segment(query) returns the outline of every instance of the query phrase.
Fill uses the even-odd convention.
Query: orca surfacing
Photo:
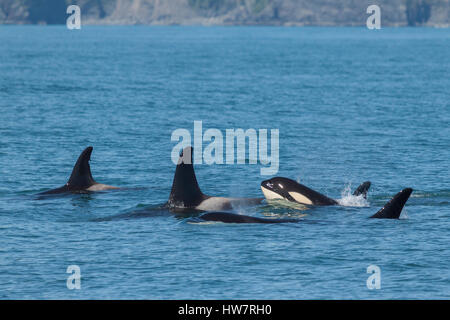
[[[299,183],[291,179],[280,177],[276,177],[271,179],[263,181],[261,184],[262,191],[267,200],[282,199],[306,205],[318,205],[322,206],[333,205],[338,205],[337,201],[326,196]],[[362,195],[365,199],[371,184],[368,180],[359,186],[354,192],[353,195],[357,196]]]
[[[94,180],[91,173],[89,162],[93,147],[89,146],[81,153],[73,169],[70,177],[67,183],[62,187],[39,193],[39,195],[46,195],[66,193],[80,193],[87,192],[100,191],[119,188],[99,183]]]
[[[410,196],[413,191],[413,188],[405,188],[394,196],[391,200],[384,205],[382,209],[380,209],[377,213],[369,218],[386,219],[399,219],[401,212],[403,208]]]
[[[232,213],[222,212],[208,212],[199,217],[201,220],[214,222],[233,223],[255,223],[264,224],[287,223],[292,223],[299,222],[299,219],[286,219],[288,218],[280,219],[272,219],[255,217],[251,216]]]
[[[250,216],[224,212],[209,212],[200,216],[199,219],[210,222],[233,223],[254,223],[265,224],[288,223],[293,223],[300,222],[300,219],[273,219],[254,217]],[[413,191],[411,188],[405,188],[394,196],[390,201],[386,203],[382,209],[369,218],[386,219],[399,219],[400,215],[405,204]]]
[[[218,210],[231,210],[235,206],[253,205],[258,204],[264,199],[262,198],[230,198],[209,196],[202,193],[197,181],[193,165],[193,147],[185,147],[181,153],[178,162],[175,173],[171,192],[167,204],[168,207],[172,209],[193,209],[205,211]]]

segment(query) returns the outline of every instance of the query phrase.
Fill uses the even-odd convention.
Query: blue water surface
[[[84,27],[80,30],[69,30],[62,26],[0,26],[0,299],[107,299],[111,298],[164,299],[387,299],[450,298],[450,39],[450,29],[410,28],[371,30],[363,28],[205,27]],[[309,208],[285,207],[279,204],[235,209],[236,213],[272,217],[303,217],[303,222],[292,224],[192,224],[192,217],[173,214],[162,208],[170,192],[175,167],[171,160],[173,130],[183,127],[192,133],[195,120],[203,122],[203,129],[279,129],[279,175],[289,177],[342,202],[343,206]],[[261,197],[261,163],[233,165],[195,165],[200,186],[206,194],[222,196]],[[95,180],[124,188],[116,191],[38,199],[36,193],[64,185],[81,150],[94,145],[91,166]],[[415,188],[400,220],[367,219],[404,186]],[[365,179],[373,182],[368,201],[355,201],[347,193]],[[81,268],[81,290],[69,290],[66,284],[70,264]],[[381,289],[369,290],[366,283],[370,264],[381,269]]]

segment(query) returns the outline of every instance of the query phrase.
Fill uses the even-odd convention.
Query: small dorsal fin
[[[409,188],[405,188],[394,196],[389,202],[385,204],[383,208],[378,211],[375,215],[371,216],[371,218],[390,219],[398,219],[405,204],[412,193],[413,189]]]
[[[89,163],[90,158],[93,148],[92,146],[89,146],[81,153],[73,169],[70,177],[66,185],[72,190],[88,188],[90,186],[96,183],[92,176]]]
[[[367,196],[367,193],[371,185],[371,182],[369,181],[365,181],[367,182],[364,182],[360,185],[358,187],[354,192],[353,195],[356,196],[362,195],[366,200]]]
[[[202,201],[207,198],[201,191],[198,185],[193,165],[193,149],[191,146],[184,148],[180,155],[176,169],[172,187],[168,202],[169,206],[178,207],[184,207],[188,208],[197,206]]]

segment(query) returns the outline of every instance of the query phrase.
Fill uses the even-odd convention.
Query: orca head
[[[291,179],[280,177],[277,177],[261,182],[261,188],[265,197],[268,201],[278,199],[282,199],[306,205],[336,205],[337,201],[328,197],[305,186]]]
[[[385,204],[383,208],[378,211],[377,213],[369,218],[388,219],[398,219],[405,204],[409,198],[414,189],[411,188],[405,188],[394,196],[390,201]]]
[[[294,180],[282,177],[276,177],[266,180],[261,183],[261,188],[264,195],[267,200],[271,200],[282,199],[294,202],[299,202],[292,196],[294,195],[301,194],[299,189],[300,184],[295,181]],[[305,197],[301,203],[312,204],[310,200]],[[299,199],[302,197],[298,197]]]
[[[93,151],[93,147],[89,146],[81,153],[73,169],[70,177],[66,185],[69,190],[82,190],[88,188],[96,183],[92,176],[89,163],[92,151]]]
[[[196,177],[193,165],[193,149],[191,146],[184,148],[180,154],[175,173],[171,191],[168,202],[169,207],[176,208],[194,208],[204,200],[207,198],[200,190]]]

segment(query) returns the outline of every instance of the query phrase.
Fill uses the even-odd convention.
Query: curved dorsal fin
[[[81,153],[73,169],[70,177],[67,183],[68,189],[78,189],[87,188],[92,185],[96,183],[92,176],[89,163],[90,158],[93,148],[92,146],[89,146]]]
[[[196,206],[207,197],[200,190],[195,174],[193,164],[193,147],[185,147],[180,155],[176,169],[172,187],[168,202],[169,206],[180,207],[185,207],[187,208]]]
[[[394,196],[389,202],[385,204],[383,208],[379,210],[376,214],[370,217],[370,218],[393,219],[398,219],[405,204],[412,193],[413,189],[409,188],[405,188]]]

